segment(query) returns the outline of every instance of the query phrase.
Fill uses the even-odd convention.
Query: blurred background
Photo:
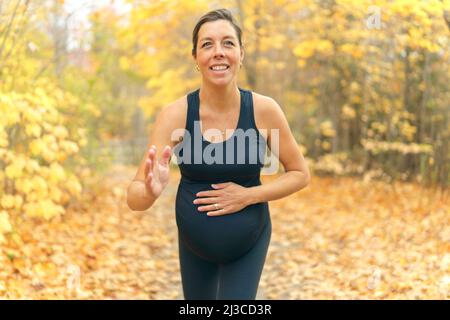
[[[151,125],[160,108],[200,86],[201,80],[191,56],[193,29],[198,19],[209,10],[227,7],[242,28],[245,56],[238,86],[272,97],[281,105],[313,175],[311,186],[291,196],[271,203],[274,225],[273,238],[259,295],[266,299],[449,298],[450,286],[449,170],[450,58],[449,52],[450,0],[377,0],[247,0],[214,1],[72,0],[0,0],[0,256],[0,298],[108,298],[180,299],[174,204],[179,172],[173,164],[171,183],[156,204],[146,212],[131,212],[126,205],[126,188],[146,150]]]

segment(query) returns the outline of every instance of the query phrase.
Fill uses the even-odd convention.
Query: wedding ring
[[[216,202],[214,205],[216,210],[218,210],[218,204]]]

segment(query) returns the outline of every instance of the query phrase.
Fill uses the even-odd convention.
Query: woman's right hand
[[[157,160],[156,155],[157,151],[156,146],[152,145],[148,153],[148,157],[146,161],[145,172],[145,184],[146,190],[149,194],[155,198],[159,197],[162,192],[168,183],[170,170],[169,165],[169,161],[172,154],[170,146],[166,145],[162,153],[160,161]]]

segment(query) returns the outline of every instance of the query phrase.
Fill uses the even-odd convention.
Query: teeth
[[[213,70],[217,70],[215,71],[224,70],[228,68],[229,67],[225,66],[214,66],[210,68]]]

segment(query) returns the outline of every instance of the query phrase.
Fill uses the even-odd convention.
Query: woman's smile
[[[209,67],[209,71],[210,70],[215,74],[223,74],[227,72],[230,68],[230,66],[229,65],[221,64],[216,64],[218,65],[213,65]]]

